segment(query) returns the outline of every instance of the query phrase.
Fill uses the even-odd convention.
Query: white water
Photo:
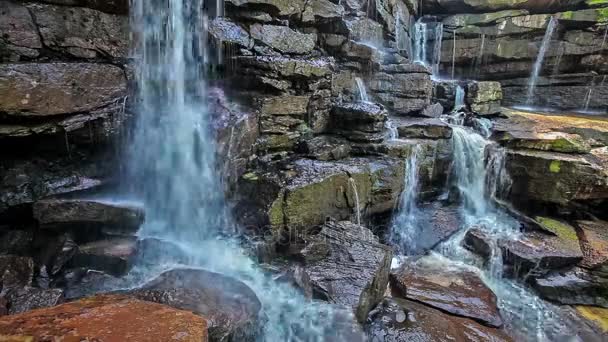
[[[545,56],[548,50],[553,35],[558,25],[558,21],[555,17],[551,17],[549,22],[543,39],[530,77],[528,83],[528,90],[527,95],[526,104],[531,105],[534,101],[534,93],[542,68],[544,61]]]
[[[443,23],[437,23],[434,29],[434,35],[433,54],[433,58],[431,62],[432,68],[432,75],[436,77],[439,75],[439,68],[441,60],[442,45],[443,35]]]
[[[427,53],[426,52],[427,40],[428,42],[427,33],[427,24],[419,20],[414,24],[414,33],[413,37],[414,41],[414,61],[422,64],[427,66],[426,57]]]
[[[416,242],[420,236],[420,227],[418,219],[420,215],[420,211],[417,204],[418,197],[418,193],[420,189],[419,183],[418,158],[421,151],[420,145],[416,145],[411,152],[411,154],[405,161],[405,170],[404,189],[400,197],[398,214],[394,217],[392,224],[390,240],[397,250],[405,255],[417,249]]]
[[[341,333],[352,335],[352,330],[339,328],[339,323],[333,317],[345,317],[341,322],[353,321],[350,310],[308,301],[292,287],[274,282],[232,241],[219,239],[220,234],[231,231],[234,226],[224,203],[223,190],[216,167],[214,138],[210,130],[211,118],[206,108],[204,66],[208,51],[205,45],[207,16],[202,12],[204,0],[179,0],[157,1],[134,0],[132,8],[133,32],[139,45],[134,50],[136,60],[139,104],[136,126],[128,146],[126,182],[132,185],[132,195],[142,201],[146,209],[146,221],[140,233],[141,237],[154,237],[174,243],[178,248],[168,244],[165,248],[159,247],[153,257],[158,263],[153,266],[137,265],[129,277],[143,281],[178,264],[203,268],[235,277],[251,287],[262,303],[264,320],[260,341],[321,341],[347,339]],[[218,6],[224,6],[220,0]]]
[[[465,92],[464,88],[460,85],[457,85],[455,95],[455,99],[453,111],[456,112],[466,107],[465,100]],[[462,123],[458,123],[461,124],[462,126]]]
[[[358,91],[359,99],[362,102],[369,103],[370,101],[365,85],[363,81],[360,77],[356,77],[355,79]]]
[[[355,180],[351,177],[349,177],[349,183],[353,191],[354,198],[355,202],[355,208],[356,222],[359,226],[361,223],[361,213],[359,200],[359,196]]]
[[[385,126],[389,133],[389,140],[395,140],[399,138],[399,135],[398,130],[393,121],[389,119],[389,120],[386,121]]]
[[[433,78],[438,78],[439,72],[439,67],[441,60],[441,53],[443,34],[443,24],[439,22],[435,23],[427,23],[422,21],[422,17],[414,24],[413,33],[413,40],[414,62],[417,62],[431,68]],[[433,38],[432,49],[428,50],[430,44],[429,39],[429,32],[431,33]]]

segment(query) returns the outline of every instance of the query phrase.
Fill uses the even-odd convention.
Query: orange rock
[[[38,342],[47,341],[76,342],[85,341],[108,342],[162,342],[167,341],[196,342],[207,341],[207,324],[205,319],[190,312],[178,310],[159,304],[142,301],[124,296],[108,295],[92,297],[50,308],[35,310],[18,315],[3,317],[0,321],[0,341]]]

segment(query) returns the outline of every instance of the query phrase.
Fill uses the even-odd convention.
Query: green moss
[[[574,12],[572,11],[568,11],[566,12],[562,12],[560,16],[562,20],[563,19],[572,19],[573,17]]]
[[[608,0],[587,0],[586,3],[589,6],[608,5]]]
[[[243,178],[244,179],[248,181],[255,181],[259,180],[259,178],[256,173],[250,172],[248,173],[247,173],[242,176]]]
[[[555,160],[551,162],[549,167],[549,171],[553,173],[559,173],[561,169],[561,162],[557,160]]]
[[[283,200],[283,192],[281,192],[278,197],[273,203],[270,208],[268,212],[269,221],[271,226],[276,229],[282,227],[284,223]]]
[[[542,228],[554,234],[562,239],[570,241],[578,241],[578,237],[574,228],[569,225],[554,219],[543,217],[536,217],[536,221],[540,224]]]

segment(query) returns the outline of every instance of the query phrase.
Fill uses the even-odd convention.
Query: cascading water
[[[413,33],[414,32],[413,38],[414,40],[414,61],[426,65],[426,48],[428,39],[427,38],[427,24],[423,22],[419,19],[414,25]]]
[[[370,101],[365,85],[363,81],[360,77],[356,77],[355,79],[357,87],[360,102],[369,103]]]
[[[413,49],[414,61],[431,68],[433,78],[437,78],[439,74],[439,67],[441,60],[441,54],[443,34],[443,24],[439,22],[435,23],[427,23],[422,21],[422,17],[414,24],[413,33]],[[433,41],[432,50],[428,50],[429,44],[429,31],[431,32]]]
[[[432,73],[436,78],[439,74],[439,68],[441,60],[442,45],[443,37],[443,23],[437,23],[434,29],[433,59],[431,63],[432,67]]]
[[[350,311],[320,303],[308,301],[295,289],[287,285],[274,282],[270,276],[263,273],[249,257],[232,241],[218,239],[220,232],[226,232],[232,221],[224,203],[223,190],[216,169],[214,138],[210,130],[211,119],[206,107],[205,81],[206,39],[207,16],[203,11],[203,0],[180,0],[156,1],[134,0],[132,7],[132,23],[137,45],[134,51],[137,64],[138,102],[136,126],[129,145],[126,180],[133,185],[133,193],[143,201],[147,212],[146,222],[140,233],[141,237],[154,237],[174,244],[159,247],[155,251],[159,261],[156,265],[136,265],[130,278],[140,282],[178,265],[203,268],[237,278],[251,287],[261,301],[265,320],[260,339],[264,341],[311,341],[344,340],[342,333],[352,336],[353,330],[337,329],[335,317],[341,317],[341,322],[349,322],[353,320]],[[223,1],[218,1],[215,14],[223,10]]]
[[[527,95],[526,104],[530,105],[533,104],[534,94],[535,89],[541,72],[544,61],[545,56],[549,48],[550,43],[553,35],[558,25],[558,21],[555,17],[551,17],[549,22],[543,39],[530,77],[528,83],[528,88]]]
[[[465,100],[465,92],[464,88],[460,85],[457,85],[455,94],[455,98],[453,112],[456,112],[466,107]],[[457,123],[461,125],[463,124],[461,123]]]
[[[413,149],[410,156],[405,160],[405,172],[404,189],[400,197],[399,210],[392,223],[390,240],[397,250],[404,254],[408,254],[416,249],[416,242],[420,234],[418,221],[419,211],[417,204],[417,195],[419,191],[418,173],[418,158],[421,151],[420,145],[416,145]]]

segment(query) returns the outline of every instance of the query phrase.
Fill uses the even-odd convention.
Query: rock
[[[208,30],[210,35],[215,39],[220,42],[234,44],[249,49],[253,47],[253,42],[248,32],[228,18],[220,17],[210,21]]]
[[[312,299],[313,295],[313,288],[310,277],[304,268],[300,266],[296,265],[297,266],[291,267],[275,278],[276,281],[283,282],[289,284],[302,292],[303,295],[308,299]]]
[[[42,44],[36,26],[30,13],[26,7],[16,2],[8,1],[0,1],[0,32],[2,35],[2,40],[0,40],[0,61],[17,61],[21,59],[21,56],[29,58],[33,58],[38,57]]]
[[[413,139],[450,139],[452,136],[452,130],[450,126],[437,118],[430,119],[410,118],[403,118],[394,121],[394,124],[397,128],[398,132],[400,138]]]
[[[391,272],[391,285],[398,290],[404,298],[425,304],[445,312],[475,320],[485,325],[500,327],[503,322],[497,304],[496,296],[482,281],[477,274],[470,271],[446,268],[446,264],[438,264],[438,260],[431,257],[426,257],[410,263],[406,263],[398,269]]]
[[[130,341],[137,342],[149,341],[152,335],[157,341],[171,341],[194,342],[207,341],[207,325],[205,319],[188,312],[177,310],[158,304],[138,300],[122,296],[97,296],[49,308],[36,310],[0,319],[0,330],[4,336],[11,336],[19,340],[39,340],[48,339],[57,340],[71,338],[77,340],[118,341],[126,338]]]
[[[291,29],[287,26],[264,25],[258,24],[251,25],[250,31],[252,38],[257,40],[282,53],[287,54],[306,54],[311,52],[315,47],[317,40],[316,34],[306,34],[300,33]]]
[[[309,158],[324,161],[339,160],[347,158],[350,154],[351,150],[350,144],[345,140],[337,137],[329,136],[316,136],[311,139],[307,139],[301,143],[298,149],[298,152],[302,153]]]
[[[382,51],[375,47],[369,44],[356,41],[352,40],[348,40],[345,44],[343,44],[341,49],[341,53],[345,58],[357,61],[364,63],[379,64],[382,62],[383,58]]]
[[[110,238],[112,239],[94,242],[79,246],[78,251],[73,257],[70,262],[70,267],[83,267],[106,272],[113,275],[119,276],[124,274],[128,271],[137,252],[137,243],[136,238]]]
[[[369,90],[375,94],[388,109],[393,111],[399,115],[410,115],[418,113],[431,104],[432,88],[432,83],[428,72],[410,72],[390,74],[392,73],[376,72],[368,82]]]
[[[328,244],[328,256],[321,260],[307,263],[305,267],[309,275],[316,293],[330,302],[346,306],[352,308],[358,321],[364,323],[368,314],[382,299],[388,283],[388,279],[392,257],[392,250],[387,246],[380,244],[376,236],[368,228],[344,221],[339,223],[329,222],[323,225],[318,235],[314,237],[312,244]]]
[[[132,286],[132,284],[128,284],[123,280],[104,273],[99,271],[91,270],[84,268],[75,268],[64,272],[62,285],[65,287],[65,298],[69,300],[79,299],[101,293],[114,291],[118,288],[123,288],[128,286]]]
[[[13,289],[32,285],[34,270],[34,262],[32,258],[28,257],[20,257],[9,255],[5,256],[0,256],[0,283],[3,294]]]
[[[307,113],[307,109],[310,99],[308,96],[301,96],[283,95],[285,96],[266,97],[258,99],[257,106],[262,116],[275,115],[302,115]]]
[[[586,319],[592,322],[600,328],[604,332],[608,332],[608,309],[599,308],[595,307],[583,306],[577,306],[576,308],[578,313]]]
[[[132,291],[128,294],[142,300],[154,302],[170,306],[179,309],[193,312],[204,317],[207,321],[210,339],[214,341],[248,341],[253,339],[257,331],[261,304],[254,292],[246,285],[235,279],[208,271],[192,269],[176,269],[166,272],[142,287]]]
[[[491,341],[500,342],[513,340],[502,331],[494,328],[486,327],[469,319],[449,315],[416,302],[393,298],[386,298],[374,311],[374,315],[370,317],[372,321],[368,329],[368,334],[371,341],[393,341],[397,342],[416,341]]]
[[[60,305],[64,300],[64,291],[60,289],[43,289],[31,287],[25,287],[10,291],[6,297],[9,304],[9,308],[8,313],[11,315],[23,313],[32,310]]]
[[[425,117],[432,118],[436,118],[440,117],[443,113],[444,109],[442,105],[438,103],[436,103],[428,106],[421,111],[420,116]]]
[[[240,7],[251,8],[249,7],[258,8],[265,8],[269,10],[269,12],[282,16],[291,16],[297,14],[301,14],[304,10],[306,1],[302,0],[228,0],[227,2],[236,6]]]
[[[42,2],[61,5],[71,6],[75,6],[84,7],[90,8],[109,13],[127,15],[129,12],[129,0],[105,0],[101,1],[97,0],[42,0],[38,2]]]
[[[305,59],[300,59],[283,57],[265,56],[248,57],[244,56],[238,58],[237,62],[244,67],[250,67],[267,72],[275,73],[279,76],[286,78],[303,79],[311,79],[329,76],[332,74],[333,60],[325,58]]]
[[[302,15],[302,21],[305,23],[311,23],[315,24],[324,22],[325,21],[333,20],[342,18],[344,14],[344,7],[339,4],[335,4],[328,0],[314,0],[306,2],[306,7]]]
[[[22,256],[31,254],[32,244],[34,239],[34,235],[33,231],[29,230],[11,230],[4,232],[0,232],[0,256],[5,254],[10,255],[10,254]]]
[[[27,6],[34,18],[39,30],[44,46],[54,50],[65,51],[74,57],[85,58],[109,57],[116,58],[127,58],[129,53],[129,30],[128,17],[108,14],[87,8],[32,4]]]
[[[468,230],[463,241],[463,246],[469,250],[482,257],[485,262],[492,256],[492,242],[487,234],[483,231],[483,227],[473,227]]]
[[[544,277],[535,280],[533,286],[540,296],[551,301],[566,305],[590,305],[604,307],[608,308],[608,277],[603,277],[594,275],[583,269],[577,268],[570,270],[551,273]]]
[[[331,115],[331,120],[330,125],[333,131],[352,141],[361,142],[373,142],[384,139],[381,133],[384,129],[384,126],[387,119],[388,115],[384,107],[375,104],[358,102],[356,103],[348,103],[334,106]]]
[[[79,63],[28,63],[24,64],[0,64],[0,111],[11,115],[22,116],[49,116],[90,111],[110,104],[126,96],[126,81],[124,71],[116,66],[101,64]]]
[[[533,232],[534,233],[527,233],[521,240],[499,241],[499,245],[502,251],[504,263],[512,268],[508,273],[513,274],[524,279],[533,279],[546,274],[551,271],[576,265],[584,258],[578,244],[578,239],[575,240]]]
[[[471,82],[467,85],[466,98],[466,103],[470,106],[471,110],[479,115],[492,115],[500,113],[501,109],[502,93],[501,83],[497,82],[489,82]]]
[[[608,223],[604,221],[581,221],[583,220],[575,222],[579,230],[579,237],[581,242],[581,246],[583,254],[583,260],[580,266],[608,274]]]
[[[3,297],[0,297],[0,317],[8,314],[8,307],[7,309],[8,304],[7,300]]]
[[[33,211],[34,217],[42,227],[49,228],[60,228],[65,227],[80,228],[87,227],[102,228],[109,232],[118,233],[135,233],[144,222],[144,213],[142,208],[132,206],[99,202],[88,200],[71,200],[49,199],[35,202],[33,206]]]
[[[587,201],[608,198],[608,172],[606,166],[599,163],[597,159],[549,152],[507,150],[507,155],[505,163],[507,171],[512,179],[511,196],[520,205],[531,202],[552,203],[566,205],[572,201]]]
[[[570,153],[583,154],[591,152],[591,147],[578,135],[559,132],[538,133],[534,132],[501,132],[494,135],[495,140],[499,141],[500,143],[513,149],[527,149],[543,151],[550,151],[564,153]]]

